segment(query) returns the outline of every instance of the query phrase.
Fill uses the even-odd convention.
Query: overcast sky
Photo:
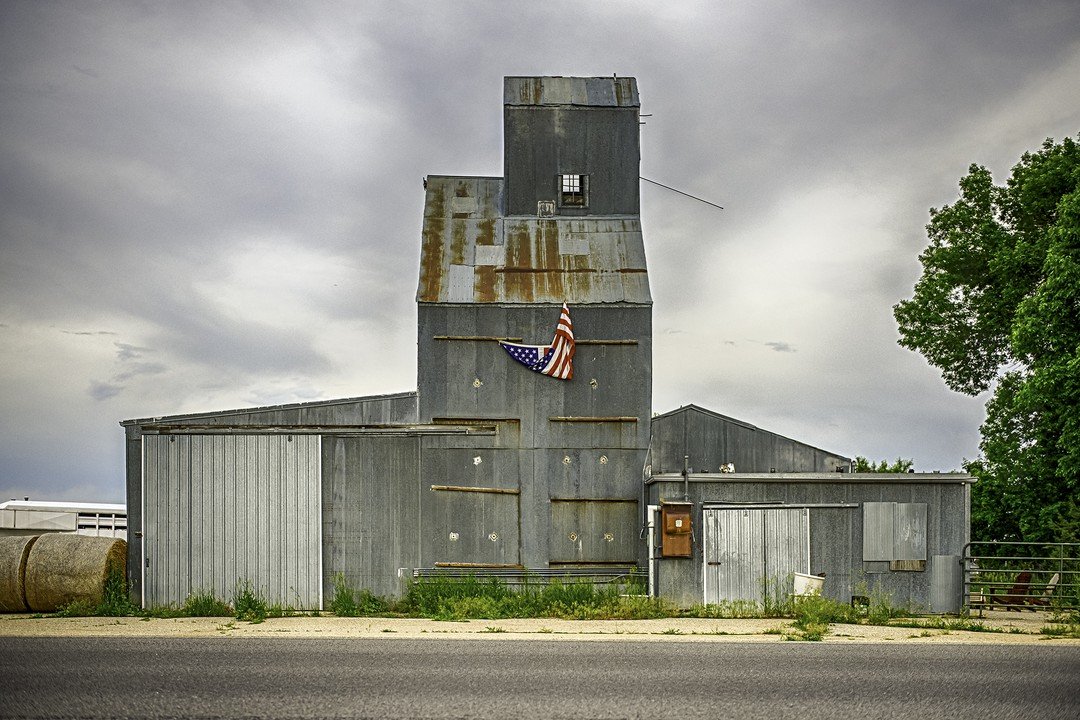
[[[952,470],[976,456],[985,400],[952,393],[921,356],[899,347],[891,306],[912,293],[929,209],[953,201],[970,162],[984,164],[1002,182],[1023,151],[1080,131],[1080,2],[542,2],[20,2],[4,1],[0,15],[0,497],[123,502],[122,419],[413,390],[416,386],[415,301],[425,174],[500,176],[503,75],[620,75],[637,77],[642,103],[642,175],[722,204],[722,212],[646,183],[642,187],[642,215],[654,302],[654,409],[660,413],[691,402],[831,451],[876,459],[913,458],[917,470]]]

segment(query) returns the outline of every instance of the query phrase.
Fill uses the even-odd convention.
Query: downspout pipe
[[[656,597],[656,542],[655,538],[656,518],[659,511],[659,505],[648,505],[647,510],[648,571],[648,596],[651,598]]]
[[[684,501],[689,502],[689,455],[684,455],[684,461],[682,473],[684,488],[684,493],[683,497]]]

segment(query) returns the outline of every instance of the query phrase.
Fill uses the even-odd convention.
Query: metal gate
[[[809,510],[805,508],[740,508],[704,508],[704,603],[710,604],[734,600],[750,600],[765,604],[775,602],[791,593],[794,573],[809,573]]]
[[[320,437],[314,435],[149,435],[143,437],[143,506],[144,606],[182,605],[190,594],[212,592],[220,599],[231,602],[239,584],[245,583],[269,602],[305,610],[321,608],[321,558]]]

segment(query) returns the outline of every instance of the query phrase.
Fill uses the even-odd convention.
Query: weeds
[[[190,617],[227,617],[232,616],[234,612],[233,608],[223,601],[217,598],[212,591],[199,591],[189,595],[180,611],[182,615]]]
[[[116,617],[137,614],[140,610],[129,598],[127,582],[124,567],[120,564],[113,564],[109,567],[103,589],[102,601],[96,609],[96,615]]]
[[[96,616],[117,617],[135,615],[139,613],[140,609],[130,601],[125,573],[121,564],[111,564],[108,569],[103,586],[102,598],[98,604],[94,605],[84,600],[77,600],[69,603],[58,609],[55,615],[59,617],[75,617]]]
[[[365,589],[358,591],[353,590],[347,583],[344,573],[338,572],[334,577],[334,595],[330,605],[330,610],[340,617],[375,616],[387,614],[391,608],[389,603],[373,594],[369,590]]]
[[[268,607],[266,601],[254,591],[249,580],[238,584],[233,604],[236,619],[250,622],[254,624],[260,623],[266,620],[268,616]]]

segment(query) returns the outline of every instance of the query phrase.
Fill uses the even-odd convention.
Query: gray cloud
[[[222,3],[198,1],[172,4],[8,2],[0,28],[0,307],[4,307],[0,417],[18,417],[0,439],[0,487],[64,496],[98,486],[104,495],[122,494],[118,418],[406,389],[415,382],[415,286],[425,174],[501,174],[501,77],[516,74],[620,74],[637,76],[643,101],[642,174],[718,202],[722,212],[644,184],[643,219],[654,301],[654,392],[657,411],[693,402],[850,455],[916,457],[920,467],[950,469],[975,452],[982,403],[950,393],[920,357],[897,347],[890,307],[912,290],[928,207],[950,202],[969,162],[983,162],[1000,174],[1044,137],[1075,134],[1080,126],[1080,6],[1073,2],[826,3],[654,3],[518,5],[302,2]],[[79,452],[42,461],[32,438],[56,439],[80,437]],[[724,338],[785,337],[761,346]]]

